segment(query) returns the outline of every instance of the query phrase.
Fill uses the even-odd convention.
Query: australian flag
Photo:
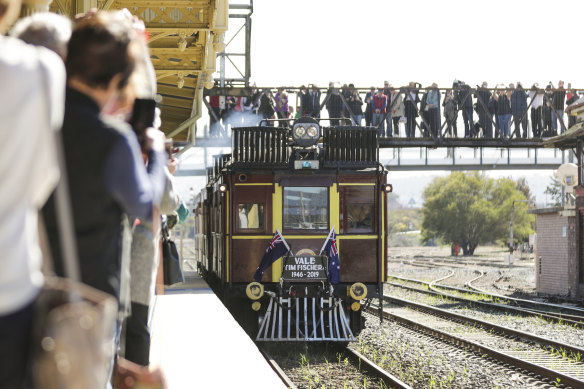
[[[257,282],[261,282],[264,272],[268,268],[278,259],[288,252],[290,249],[288,245],[278,230],[277,229],[274,236],[271,240],[261,261],[253,277]]]
[[[329,281],[333,284],[337,284],[340,280],[340,264],[338,252],[334,227],[333,227],[330,232],[326,239],[320,254],[326,253],[329,257],[328,266],[328,275]]]

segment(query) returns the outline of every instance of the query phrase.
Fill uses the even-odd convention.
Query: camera
[[[145,137],[145,130],[153,126],[155,118],[156,101],[153,99],[145,99],[137,98],[134,103],[131,117],[129,123],[136,134],[142,150],[146,151],[145,146],[146,142]]]

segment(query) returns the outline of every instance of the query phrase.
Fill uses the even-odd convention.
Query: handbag
[[[163,229],[163,240],[162,244],[163,258],[163,264],[164,284],[167,286],[184,282],[184,276],[180,264],[180,257],[174,241],[170,239],[168,230],[165,226]]]
[[[53,277],[47,280],[35,304],[35,318],[33,332],[35,349],[33,363],[35,388],[52,389],[75,388],[104,388],[109,378],[109,370],[114,351],[113,337],[117,312],[117,302],[110,295],[86,285],[64,278]]]

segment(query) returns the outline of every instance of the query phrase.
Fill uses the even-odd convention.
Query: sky
[[[520,81],[525,85],[555,83],[560,79],[584,88],[584,73],[578,64],[582,56],[576,39],[584,8],[584,0],[491,0],[487,1],[469,0],[364,0],[360,1],[336,0],[254,0],[252,32],[252,80],[259,85],[271,86],[315,83],[324,86],[330,81],[353,83],[358,87],[381,86],[386,79],[395,86],[405,85],[409,81],[416,81],[425,86],[435,82],[442,87],[451,86],[454,79],[462,80],[471,86],[486,81],[491,85]]]
[[[325,88],[329,81],[354,84],[358,87],[382,86],[385,79],[395,86],[405,85],[412,80],[427,86],[435,82],[441,87],[449,87],[456,78],[473,86],[487,81],[490,86],[520,82],[529,87],[535,82],[544,87],[551,80],[555,86],[560,79],[578,88],[584,88],[584,72],[582,68],[578,26],[584,13],[584,0],[492,0],[488,1],[466,0],[363,0],[358,2],[346,0],[253,0],[251,51],[251,82],[260,87],[295,86],[312,83]],[[550,181],[551,171],[491,171],[488,176],[517,178],[526,177],[539,202],[543,202],[545,185]],[[437,175],[445,175],[449,172],[391,173],[394,180],[406,182],[413,173],[420,177],[419,183],[428,183]],[[399,197],[406,202],[412,197],[420,205],[421,191],[416,187],[402,185],[410,188]],[[225,52],[235,52],[242,47],[243,36],[240,32],[228,46]],[[204,181],[181,179],[183,191]],[[226,43],[240,27],[231,20]],[[227,77],[235,70],[227,63]],[[201,120],[199,126],[206,124]]]

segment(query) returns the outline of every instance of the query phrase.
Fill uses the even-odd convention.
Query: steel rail
[[[486,329],[490,331],[496,331],[503,334],[524,340],[538,343],[557,350],[563,350],[571,353],[574,355],[580,355],[584,356],[584,348],[574,346],[522,331],[499,325],[485,320],[477,319],[432,306],[395,297],[388,296],[384,296],[384,301],[396,303],[400,305],[409,306],[415,308],[420,311],[425,312],[448,319],[453,319]]]
[[[293,382],[280,367],[274,359],[265,351],[261,349],[259,349],[259,350],[274,371],[279,377],[286,386],[287,388],[292,389],[297,389],[297,387]]]
[[[344,350],[348,355],[348,357],[358,364],[363,369],[380,378],[387,386],[391,388],[395,388],[412,389],[412,387],[400,380],[396,377],[390,373],[383,369],[356,350],[355,350],[347,346]]]
[[[552,314],[545,312],[526,309],[507,305],[475,300],[453,295],[438,291],[420,289],[410,286],[397,283],[387,282],[388,285],[394,286],[413,291],[427,294],[435,296],[443,296],[453,300],[475,305],[491,309],[502,310],[526,315],[539,317],[555,323],[569,325],[579,328],[584,328],[584,322],[572,320],[565,317],[567,315],[559,314]]]
[[[385,317],[407,327],[412,328],[417,331],[422,332],[457,346],[471,350],[481,354],[485,354],[494,359],[502,362],[534,373],[555,382],[559,379],[561,384],[577,388],[584,387],[584,381],[578,379],[568,375],[528,361],[512,356],[491,348],[439,330],[433,328],[410,319],[390,313],[384,309],[383,313]]]
[[[389,276],[392,278],[426,285],[434,292],[459,301],[469,301],[480,305],[483,304],[492,308],[499,307],[503,309],[519,312],[520,311],[533,314],[547,318],[557,322],[561,320],[569,324],[584,328],[584,315],[577,315],[559,312],[553,312],[538,310],[537,307],[545,307],[557,309],[561,311],[584,313],[582,309],[571,307],[567,307],[557,304],[546,303],[514,298],[502,295],[485,292],[481,292],[469,289],[459,288],[447,285],[435,284],[435,281],[429,282],[396,276]],[[522,308],[506,305],[473,300],[462,297],[452,295],[439,290],[439,288],[457,291],[461,293],[490,296],[497,299],[506,301],[512,304],[516,304]],[[525,305],[535,306],[535,308],[527,308]],[[403,286],[398,284],[388,283],[395,286]]]

